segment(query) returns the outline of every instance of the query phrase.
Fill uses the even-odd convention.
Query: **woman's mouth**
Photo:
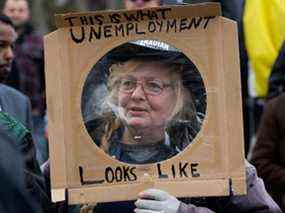
[[[147,110],[145,108],[139,107],[132,107],[128,109],[128,114],[132,116],[139,116],[145,114]]]

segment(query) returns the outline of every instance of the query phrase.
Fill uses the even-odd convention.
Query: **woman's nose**
[[[137,84],[137,85],[133,92],[132,91],[132,95],[131,97],[135,99],[145,99],[145,92],[144,92],[142,84]]]

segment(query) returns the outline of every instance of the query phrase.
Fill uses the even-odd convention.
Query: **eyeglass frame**
[[[142,0],[145,2],[150,2],[152,0]],[[138,0],[129,0],[132,2],[136,2]]]
[[[127,77],[123,78],[123,77],[119,79],[117,83],[118,83],[118,90],[123,93],[128,94],[132,94],[137,88],[139,84],[146,95],[150,95],[154,96],[159,95],[165,90],[165,88],[171,87],[174,88],[175,85],[172,83],[165,83],[161,80],[156,78],[152,78],[148,79],[149,78],[145,78],[142,80],[138,80],[134,78],[130,77]],[[162,91],[156,92],[158,93],[148,90],[150,89],[146,89],[145,84],[148,82],[154,82],[154,80],[162,84],[158,86],[162,87],[159,89]],[[123,79],[129,80],[133,83],[135,83],[135,85],[132,89],[128,90],[124,90],[120,88]]]

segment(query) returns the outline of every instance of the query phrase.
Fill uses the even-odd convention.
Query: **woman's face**
[[[128,126],[137,129],[151,128],[154,132],[157,129],[165,128],[170,118],[176,103],[176,99],[174,83],[169,70],[164,66],[160,64],[152,62],[143,62],[132,71],[127,73],[120,78],[119,89],[118,94],[119,116]]]

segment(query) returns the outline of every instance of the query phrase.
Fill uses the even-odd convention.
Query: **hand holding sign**
[[[134,211],[137,213],[157,213],[161,212],[168,213],[177,213],[180,205],[180,201],[178,200],[173,196],[164,191],[156,189],[149,189],[145,191],[144,191],[139,194],[139,199],[134,203],[137,207]]]

